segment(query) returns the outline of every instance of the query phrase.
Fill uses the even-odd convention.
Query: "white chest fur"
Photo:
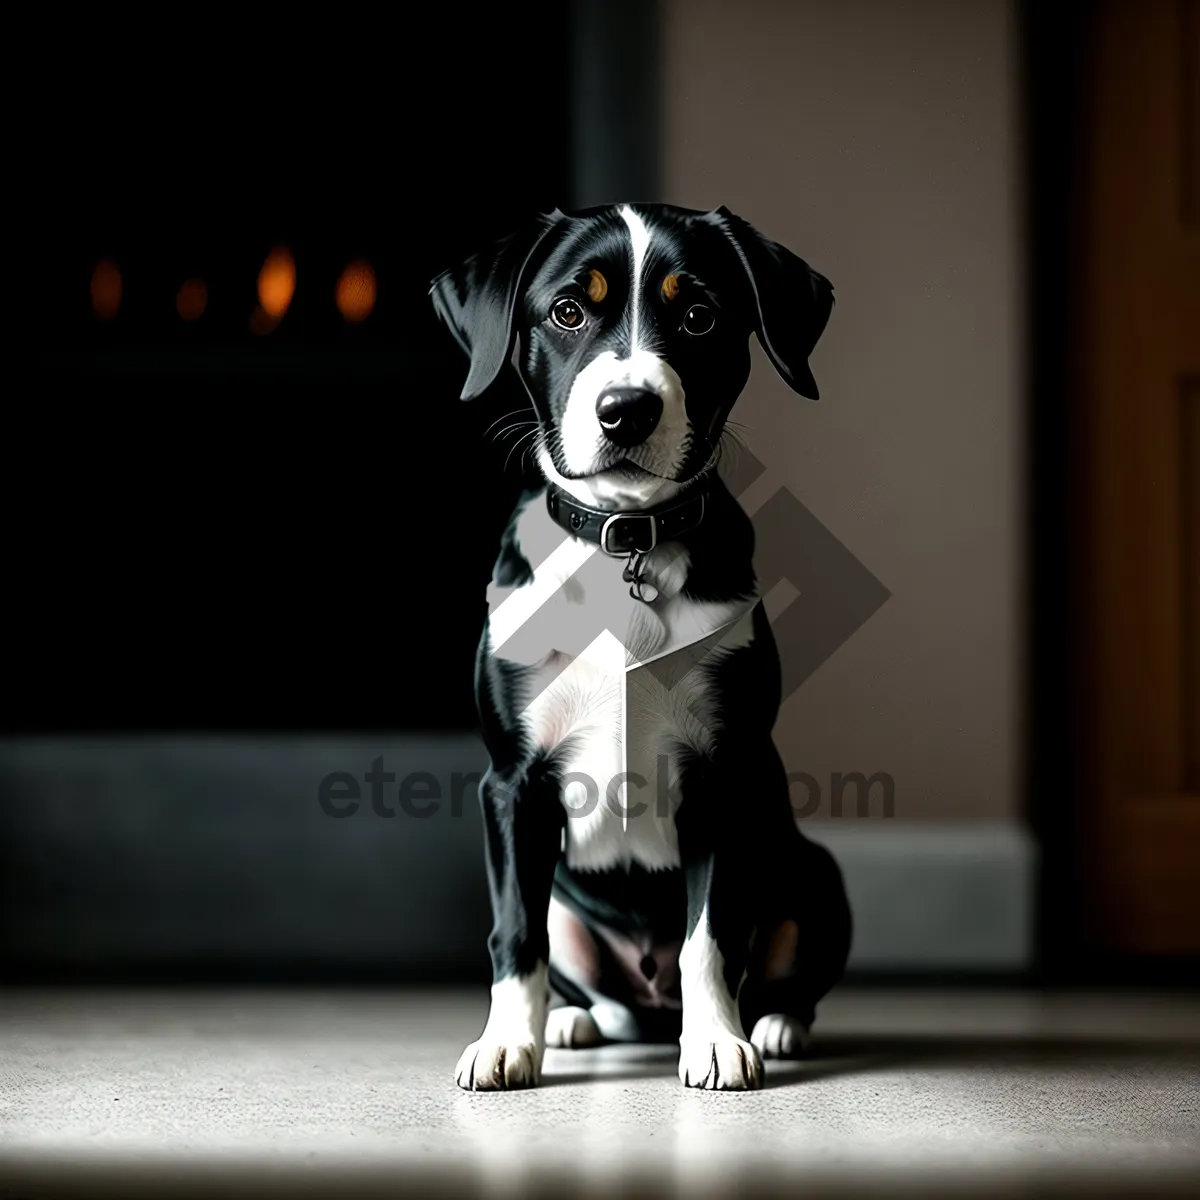
[[[679,864],[674,818],[678,802],[675,788],[683,755],[708,755],[721,721],[721,705],[711,686],[713,666],[724,656],[752,640],[753,596],[725,603],[698,603],[680,594],[687,577],[687,554],[678,543],[665,543],[649,555],[645,572],[660,594],[651,606],[633,598],[622,576],[624,561],[606,556],[593,545],[566,535],[535,500],[518,523],[517,540],[534,569],[534,580],[519,588],[489,590],[489,625],[492,653],[535,669],[521,719],[535,746],[553,753],[563,777],[562,800],[568,815],[565,845],[569,865],[583,870],[635,863],[654,870]]]

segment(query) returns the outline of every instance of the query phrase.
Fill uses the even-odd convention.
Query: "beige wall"
[[[752,492],[758,502],[784,484],[886,585],[893,597],[786,702],[775,734],[791,770],[807,770],[826,786],[834,771],[886,771],[895,779],[896,818],[1000,818],[1018,813],[1021,360],[1016,104],[1010,8],[995,0],[664,0],[666,121],[663,200],[699,209],[725,204],[804,257],[834,282],[838,305],[812,361],[823,399],[814,405],[788,392],[756,348],[752,381],[734,413],[772,477]]]

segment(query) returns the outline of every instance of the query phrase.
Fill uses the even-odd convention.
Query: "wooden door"
[[[1081,635],[1084,775],[1080,808],[1086,933],[1094,948],[1123,955],[1200,955],[1200,0],[1110,0],[1096,5],[1085,83],[1085,153],[1078,228],[1082,272],[1077,282],[1076,394],[1082,465],[1077,528],[1082,559],[1075,610]]]

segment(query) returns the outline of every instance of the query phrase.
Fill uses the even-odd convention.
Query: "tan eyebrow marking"
[[[601,302],[607,294],[608,286],[605,277],[597,269],[591,269],[589,273],[589,281],[587,289],[587,295],[595,303]]]
[[[669,301],[674,299],[679,294],[679,285],[678,276],[671,274],[665,277],[661,287],[661,292],[665,299]]]

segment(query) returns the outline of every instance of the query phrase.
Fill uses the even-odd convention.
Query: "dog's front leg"
[[[488,941],[493,970],[490,1013],[482,1035],[463,1052],[456,1069],[457,1084],[468,1090],[498,1090],[531,1087],[540,1082],[549,991],[547,968],[549,949],[547,920],[552,879],[560,849],[564,814],[553,780],[542,771],[505,775],[489,771],[479,787],[484,820],[489,885],[494,925]]]
[[[699,830],[686,831],[681,820],[680,843],[686,882],[688,914],[687,935],[679,960],[682,1001],[682,1025],[679,1076],[684,1085],[712,1090],[751,1090],[763,1087],[763,1064],[758,1050],[748,1041],[740,1019],[738,996],[744,977],[753,929],[747,899],[754,883],[752,863],[738,836],[707,836]]]

